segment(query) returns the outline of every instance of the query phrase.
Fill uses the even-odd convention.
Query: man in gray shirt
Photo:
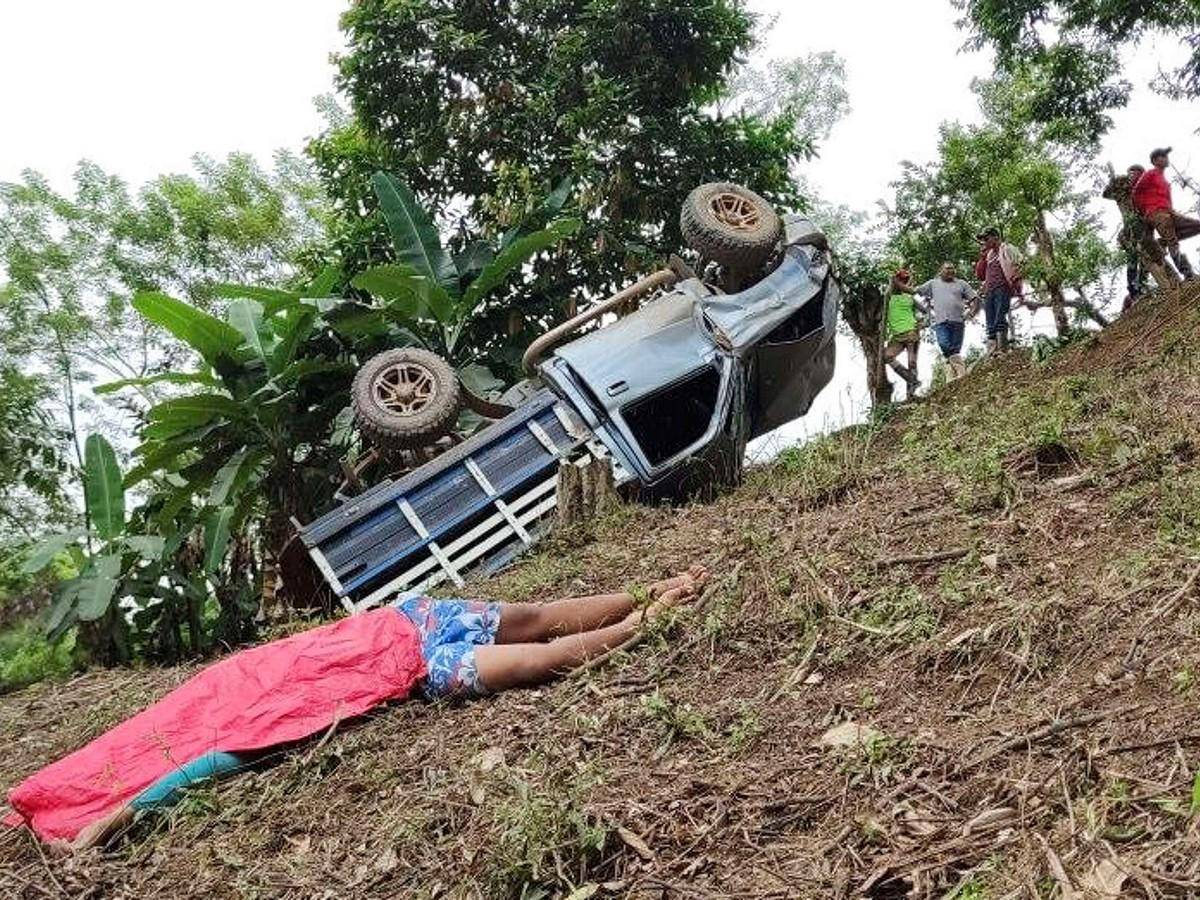
[[[933,330],[949,371],[948,380],[952,381],[966,374],[966,368],[961,353],[965,329],[966,305],[977,298],[977,292],[963,280],[957,278],[953,263],[946,262],[941,265],[938,276],[915,288],[915,293],[927,299],[932,309]]]

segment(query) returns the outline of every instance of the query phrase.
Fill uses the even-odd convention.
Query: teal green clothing
[[[887,332],[889,341],[896,336],[917,330],[918,325],[915,303],[913,295],[902,293],[890,295],[887,312]]]

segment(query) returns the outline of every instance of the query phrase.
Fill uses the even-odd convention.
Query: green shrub
[[[71,674],[76,668],[74,654],[75,636],[73,631],[55,643],[50,642],[34,622],[25,622],[0,633],[0,694],[49,678],[63,678]]]

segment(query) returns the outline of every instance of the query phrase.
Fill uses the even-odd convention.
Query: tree
[[[89,387],[97,381],[116,379],[137,385],[137,396],[122,395],[116,402],[134,420],[159,397],[165,380],[147,380],[186,367],[189,350],[162,328],[131,311],[127,299],[133,292],[161,288],[179,292],[205,307],[215,303],[214,283],[244,276],[287,281],[315,265],[324,252],[325,207],[320,190],[300,158],[281,153],[272,172],[266,172],[248,156],[236,154],[221,162],[197,156],[194,174],[162,176],[134,195],[125,183],[90,162],[79,164],[72,194],[58,193],[41,175],[28,170],[18,182],[0,184],[0,365],[36,373],[50,450],[64,431],[68,481],[78,481],[84,469],[83,436],[94,424],[115,437],[119,429]],[[0,490],[0,505],[17,501],[17,494]],[[0,517],[12,520],[19,512],[6,506]]]
[[[573,210],[584,223],[563,254],[537,260],[528,279],[509,288],[464,334],[465,347],[478,348],[481,338],[502,335],[501,345],[487,349],[487,359],[502,375],[515,376],[522,348],[556,317],[570,311],[577,295],[611,290],[637,270],[679,248],[678,212],[687,193],[701,181],[741,181],[784,207],[800,202],[788,169],[812,151],[812,141],[797,134],[793,112],[764,118],[741,112],[723,115],[709,110],[722,95],[738,56],[752,47],[752,21],[739,0],[695,4],[669,0],[544,0],[534,7],[427,0],[398,4],[382,0],[363,0],[342,17],[349,49],[339,58],[339,85],[352,102],[352,116],[336,122],[308,148],[341,215],[337,242],[351,272],[391,259],[388,235],[365,184],[375,170],[393,171],[435,216],[454,254],[480,239],[498,243],[505,231],[528,218],[553,188],[569,177],[575,187]]]
[[[1031,242],[1035,250],[1024,269],[1032,293],[1026,303],[1032,310],[1044,305],[1052,308],[1060,337],[1070,332],[1069,308],[1104,325],[1107,321],[1087,292],[1114,259],[1095,234],[1098,225],[1088,207],[1088,195],[1076,188],[1071,172],[1085,172],[1090,136],[1086,130],[1072,130],[1067,121],[1039,123],[1030,108],[1037,94],[1024,77],[1002,76],[975,85],[986,119],[982,125],[947,124],[942,127],[936,165],[921,167],[908,164],[896,185],[895,205],[889,212],[894,252],[922,272],[932,272],[945,260],[969,272],[977,255],[974,236],[984,224],[1001,226],[1006,240],[1022,248]]]
[[[720,108],[740,112],[757,118],[770,119],[785,115],[792,118],[797,137],[814,146],[828,139],[833,128],[850,110],[849,95],[846,86],[846,68],[844,60],[832,51],[810,53],[789,59],[771,60],[739,68],[731,78],[726,97],[721,100]]]
[[[841,318],[859,342],[865,360],[868,390],[873,406],[880,407],[892,402],[894,388],[887,376],[887,363],[884,352],[888,295],[886,289],[890,276],[890,268],[884,260],[880,248],[850,245],[837,255],[837,272],[843,288]]]
[[[211,576],[221,568],[232,538],[243,532],[257,538],[255,557],[262,561],[262,584],[273,590],[275,565],[289,536],[291,518],[308,519],[330,500],[334,486],[330,479],[341,453],[331,441],[339,416],[346,407],[353,368],[350,345],[321,319],[321,310],[338,311],[343,302],[325,297],[337,274],[332,270],[300,291],[233,285],[220,286],[220,293],[235,297],[222,319],[163,293],[139,293],[132,305],[142,316],[190,347],[203,360],[200,369],[107,385],[105,391],[140,388],[155,377],[190,387],[192,392],[162,400],[149,409],[135,455],[139,464],[124,479],[130,486],[157,475],[152,507],[155,526],[169,536],[200,523],[205,531],[204,571]]]
[[[26,543],[45,527],[68,524],[74,516],[71,500],[64,483],[67,469],[65,433],[42,407],[52,391],[45,378],[21,372],[11,364],[0,365],[0,553],[11,552],[14,546]]]
[[[1177,97],[1200,98],[1200,6],[1193,2],[1163,2],[1159,0],[954,0],[963,15],[959,25],[969,32],[971,47],[989,46],[995,50],[999,71],[1009,74],[1027,73],[1039,84],[1039,120],[1074,118],[1089,130],[1094,141],[1112,125],[1106,110],[1126,105],[1130,90],[1129,83],[1119,80],[1120,65],[1117,53],[1121,45],[1133,45],[1151,33],[1176,34],[1192,54],[1178,70],[1161,74],[1156,86]]]

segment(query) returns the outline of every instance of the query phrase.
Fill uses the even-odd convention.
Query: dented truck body
[[[639,496],[658,499],[692,494],[739,479],[747,442],[805,414],[833,375],[839,289],[825,237],[806,218],[785,216],[780,255],[768,274],[743,291],[728,294],[687,273],[636,311],[559,347],[538,368],[537,390],[516,409],[441,456],[396,481],[386,480],[299,530],[301,541],[332,592],[349,611],[375,606],[400,590],[426,587],[447,580],[460,585],[471,569],[497,570],[536,541],[552,522],[559,465],[610,458],[618,479]]]

